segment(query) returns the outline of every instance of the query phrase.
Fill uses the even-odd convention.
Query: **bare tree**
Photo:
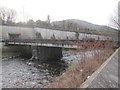
[[[118,30],[117,29],[118,33],[116,35],[115,33],[114,39],[118,41],[118,45],[120,45],[120,0],[118,3],[117,9],[116,9],[114,17],[112,17],[112,22],[115,28],[116,27]]]
[[[15,22],[16,11],[12,9],[11,9],[7,11],[7,22],[12,21],[10,22]]]
[[[118,14],[117,18],[118,17],[116,21],[117,26],[118,24],[118,29],[120,29],[120,0],[118,3],[118,12],[117,16]],[[117,21],[118,21],[118,22],[117,23]]]
[[[116,11],[115,9],[114,14],[111,18],[111,25],[119,29],[120,29],[120,3],[119,1],[117,6],[116,7]]]
[[[4,8],[0,8],[0,19],[1,17],[3,24],[4,22],[3,21],[7,20],[5,19],[6,15],[5,9]]]
[[[16,11],[12,9],[1,7],[0,8],[0,19],[2,19],[4,25],[6,21],[6,24],[10,24],[15,22]]]

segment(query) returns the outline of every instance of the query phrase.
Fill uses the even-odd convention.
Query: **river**
[[[64,51],[63,54],[63,58],[62,56],[61,60],[46,61],[42,60],[44,61],[30,61],[29,59],[17,58],[9,58],[9,59],[7,58],[2,60],[2,88],[40,88],[47,87],[47,85],[48,85],[52,82],[54,77],[60,75],[60,73],[64,72],[65,70],[68,66],[68,64],[72,63],[76,61],[80,60],[81,56],[82,58],[83,53],[81,52],[82,53],[77,53],[73,54],[72,52],[72,54],[67,51]],[[92,55],[92,53],[90,52],[85,53],[88,55]]]

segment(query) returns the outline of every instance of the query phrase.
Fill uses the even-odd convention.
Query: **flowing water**
[[[63,53],[63,58],[62,56],[61,60],[54,60],[50,61],[52,60],[44,61],[45,60],[41,61],[36,61],[38,60],[30,61],[29,59],[17,58],[11,58],[2,60],[2,88],[40,88],[45,87],[50,84],[53,80],[54,77],[60,75],[60,73],[64,72],[66,68],[67,68],[69,63],[72,63],[76,61],[80,60],[81,56],[82,58],[82,53],[72,54],[69,53],[65,51]],[[91,52],[87,52],[88,55],[92,55],[92,53]]]

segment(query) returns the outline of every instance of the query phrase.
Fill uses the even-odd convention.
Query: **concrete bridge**
[[[76,49],[81,47],[78,47],[78,46],[71,43],[71,42],[75,42],[78,40],[52,40],[48,39],[50,40],[46,39],[42,40],[43,39],[36,40],[38,39],[25,39],[23,40],[5,40],[5,45],[8,46],[12,45],[19,46],[30,46],[30,47],[32,50],[32,55],[31,60],[36,59],[34,60],[38,59],[43,60],[47,60],[51,59],[49,60],[60,59],[62,56],[62,48]]]
[[[5,45],[9,45],[24,46],[30,46],[32,50],[32,59],[58,59],[62,57],[62,48],[71,48],[73,49],[82,48],[72,43],[76,42],[80,42],[84,39],[89,38],[93,40],[102,40],[111,39],[113,38],[105,36],[99,35],[97,35],[82,33],[70,31],[53,30],[51,29],[35,28],[18,27],[16,26],[0,26],[0,29],[2,29],[2,39],[5,40]]]

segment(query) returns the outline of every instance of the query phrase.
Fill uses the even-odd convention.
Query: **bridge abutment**
[[[32,55],[32,51],[30,46],[13,46],[15,45],[6,46],[2,45],[4,46],[0,49],[2,49],[2,53],[3,53],[6,55],[2,57],[7,57],[5,58],[9,57],[18,56],[19,54],[19,57],[24,58],[30,58]]]
[[[31,60],[59,60],[62,56],[62,48],[58,47],[60,48],[56,47],[44,47],[32,46],[32,56]]]

